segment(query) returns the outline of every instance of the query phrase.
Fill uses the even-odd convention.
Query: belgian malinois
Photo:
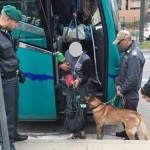
[[[121,121],[125,126],[125,130],[127,135],[130,140],[137,140],[139,139],[138,132],[140,129],[146,141],[147,140],[149,139],[147,128],[143,118],[140,114],[135,111],[130,110],[126,109],[115,108],[115,107],[102,103],[102,101],[96,97],[91,95],[87,95],[89,96],[84,96],[83,100],[86,102],[90,109],[92,109],[93,115],[96,123],[97,133],[97,139],[102,139],[103,135],[103,125],[106,124],[120,123]]]

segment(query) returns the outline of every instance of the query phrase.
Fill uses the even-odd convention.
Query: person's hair
[[[1,19],[5,19],[5,18],[9,17],[2,9],[0,17]]]

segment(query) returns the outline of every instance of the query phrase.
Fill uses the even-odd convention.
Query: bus
[[[64,77],[60,74],[59,64],[55,55],[59,51],[63,53],[67,50],[67,44],[62,40],[62,36],[58,34],[57,27],[59,23],[58,15],[54,14],[55,7],[53,5],[53,0],[1,0],[0,3],[0,11],[3,6],[9,4],[14,6],[22,11],[22,21],[19,22],[19,26],[12,32],[14,38],[19,41],[19,45],[17,49],[17,55],[20,61],[20,67],[26,79],[25,83],[19,85],[20,89],[19,104],[19,120],[28,121],[55,121],[59,119],[63,115],[65,108],[65,88]],[[115,84],[115,78],[118,72],[118,68],[119,56],[118,48],[114,45],[112,43],[116,37],[116,33],[121,29],[118,13],[118,8],[116,0],[97,0],[98,6],[97,10],[95,14],[95,23],[93,22],[89,25],[91,33],[92,40],[85,44],[87,53],[90,57],[92,61],[92,72],[91,79],[89,82],[89,91],[97,94],[98,97],[102,99],[103,102],[107,102],[111,101],[113,97],[116,93]],[[115,101],[116,108],[119,105],[119,101]],[[91,114],[89,110],[86,115]]]

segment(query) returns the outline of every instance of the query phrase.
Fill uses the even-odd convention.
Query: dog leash
[[[121,99],[122,103],[120,104],[122,104],[122,108],[124,108],[126,101],[124,96],[122,96]],[[114,106],[114,101],[115,103],[116,98],[118,95],[116,93],[112,100],[112,106]]]
[[[111,98],[113,99],[105,103],[102,104],[107,104],[111,102],[111,105],[114,106],[114,103],[118,95],[116,93],[113,98]],[[126,101],[124,96],[121,97],[122,103],[122,108],[124,108]]]
[[[107,104],[111,102],[111,105],[114,106],[114,103],[117,96],[117,95],[116,93],[112,100],[109,101],[102,104]]]

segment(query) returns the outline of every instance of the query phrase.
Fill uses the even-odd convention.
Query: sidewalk
[[[16,150],[135,150],[133,149],[140,150],[149,150],[150,148],[150,141],[142,141],[144,140],[136,141],[118,140],[90,140],[86,139],[88,140],[28,140],[24,142],[21,142],[15,143]]]

